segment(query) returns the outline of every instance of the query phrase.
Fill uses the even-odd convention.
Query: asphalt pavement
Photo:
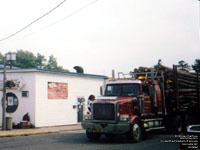
[[[32,135],[36,134],[40,134],[53,133],[65,131],[69,131],[82,130],[82,128],[80,124],[74,124],[72,125],[68,125],[58,126],[44,127],[36,128],[24,129],[20,129],[4,130],[0,130],[0,137],[4,137],[21,136]]]
[[[27,136],[20,136],[8,137],[0,138],[0,150],[179,150],[180,148],[179,143],[166,142],[162,142],[162,140],[170,140],[174,139],[174,135],[163,134],[157,133],[158,134],[150,133],[148,134],[143,141],[142,141],[138,143],[130,141],[132,140],[127,140],[126,136],[122,136],[122,135],[111,137],[107,137],[103,134],[100,139],[96,141],[90,140],[88,140],[84,130],[77,130],[75,131],[66,131],[48,134],[39,134]]]

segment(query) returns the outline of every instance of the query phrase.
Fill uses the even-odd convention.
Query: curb
[[[3,137],[8,137],[23,136],[33,135],[40,134],[46,134],[55,133],[67,131],[71,131],[84,130],[80,128],[81,129],[78,128],[76,129],[66,129],[51,131],[37,131],[27,132],[23,132],[19,133],[21,132],[17,133],[0,133],[0,138]]]
[[[30,132],[16,133],[4,133],[0,134],[0,137],[8,137],[21,136],[25,136],[32,135],[41,134],[54,133],[50,131],[37,131],[35,132]]]

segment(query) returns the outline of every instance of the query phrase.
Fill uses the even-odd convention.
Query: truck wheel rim
[[[139,135],[139,131],[140,133],[139,129],[139,125],[138,124],[134,124],[133,127],[133,133],[135,137],[138,137]]]

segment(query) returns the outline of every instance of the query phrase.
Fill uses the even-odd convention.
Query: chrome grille
[[[110,121],[114,121],[115,119],[115,105],[111,103],[94,103],[93,106],[93,120],[101,120]]]

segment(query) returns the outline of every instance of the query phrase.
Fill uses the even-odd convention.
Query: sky
[[[47,58],[52,54],[57,59],[58,65],[62,66],[72,72],[76,71],[72,68],[77,65],[83,67],[85,73],[111,76],[111,71],[127,73],[140,66],[151,67],[155,65],[160,58],[165,66],[171,66],[178,63],[178,61],[183,60],[189,64],[194,64],[195,59],[200,59],[200,5],[198,0],[106,0],[66,0],[63,4],[48,15],[42,18],[21,32],[12,37],[2,41],[1,40],[24,27],[43,15],[63,1],[64,0],[7,0],[5,1],[0,1],[0,52],[4,54],[10,51],[15,52],[18,50],[27,50],[35,54],[39,53],[43,55]]]

